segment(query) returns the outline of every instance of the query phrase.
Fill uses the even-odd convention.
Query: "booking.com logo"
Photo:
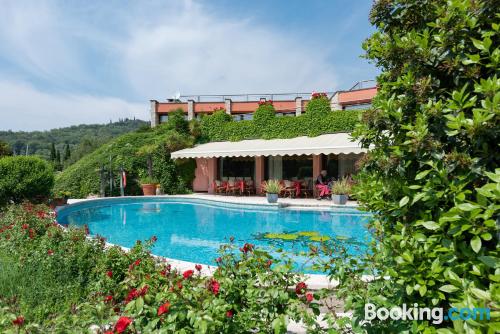
[[[423,320],[432,321],[433,324],[440,324],[444,321],[452,320],[467,320],[471,319],[476,320],[490,320],[490,308],[450,308],[446,314],[442,308],[437,307],[433,308],[423,307],[418,308],[418,304],[414,304],[413,307],[403,304],[402,307],[398,306],[392,307],[390,310],[384,307],[378,308],[373,304],[369,303],[365,305],[365,320],[370,321],[375,319],[386,320],[389,318],[393,320]]]

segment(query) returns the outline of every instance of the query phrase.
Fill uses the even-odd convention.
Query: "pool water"
[[[58,223],[65,225],[88,226],[91,234],[104,236],[108,242],[126,247],[132,247],[137,240],[146,240],[155,235],[158,239],[152,250],[154,254],[170,258],[202,264],[215,264],[220,244],[229,242],[229,237],[234,237],[234,243],[241,244],[248,242],[276,254],[275,249],[279,248],[295,254],[293,257],[298,269],[304,272],[314,272],[306,258],[299,253],[308,249],[308,243],[319,244],[320,240],[329,239],[347,241],[349,252],[355,256],[364,251],[370,239],[370,233],[366,226],[370,216],[354,209],[346,209],[323,211],[305,211],[263,206],[247,206],[181,198],[150,199],[146,198],[124,198],[90,201],[73,205],[58,211]]]

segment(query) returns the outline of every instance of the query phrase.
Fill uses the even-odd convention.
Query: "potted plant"
[[[279,181],[280,180],[268,180],[270,181],[266,181],[263,185],[263,189],[266,193],[266,195],[268,203],[275,203],[278,201],[278,197],[281,192],[282,192],[283,188],[283,187]]]
[[[58,191],[54,193],[52,198],[50,202],[50,206],[54,208],[58,206],[66,205],[67,203],[68,198],[71,196],[71,192],[67,191]]]
[[[336,204],[345,205],[348,199],[348,197],[351,191],[351,183],[347,178],[343,178],[333,183],[331,190],[332,195],[332,199],[335,205]]]
[[[156,195],[156,188],[158,183],[155,178],[151,176],[147,173],[140,173],[140,182],[144,196],[151,196]]]

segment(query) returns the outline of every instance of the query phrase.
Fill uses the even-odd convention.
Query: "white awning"
[[[273,156],[310,155],[327,154],[346,154],[353,153],[357,154],[367,152],[357,142],[353,141],[348,133],[324,134],[316,137],[299,137],[288,139],[276,139],[266,140],[262,139],[250,140],[246,140],[235,142],[214,142],[198,145],[194,147],[181,150],[171,153],[172,159],[191,158],[234,157]]]

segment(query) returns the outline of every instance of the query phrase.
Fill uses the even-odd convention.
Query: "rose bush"
[[[291,272],[291,261],[277,259],[249,244],[239,246],[232,243],[222,246],[217,269],[211,277],[202,276],[203,266],[197,265],[181,273],[162,260],[151,255],[149,249],[157,239],[154,235],[150,240],[139,242],[127,253],[118,247],[107,247],[103,238],[88,238],[88,228],[64,228],[55,223],[55,215],[42,206],[26,204],[12,206],[0,214],[0,269],[11,268],[0,272],[0,332],[18,332],[43,333],[52,332],[145,333],[182,332],[186,333],[285,332],[289,320],[302,321],[312,328],[319,309],[313,295],[309,294],[301,276]]]

